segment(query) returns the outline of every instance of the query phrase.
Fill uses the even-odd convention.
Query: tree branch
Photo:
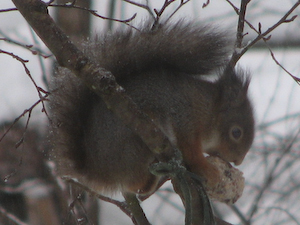
[[[251,0],[242,0],[241,3],[241,5],[239,13],[239,17],[237,31],[237,35],[235,47],[237,48],[241,48],[242,47],[242,43],[244,35],[244,30],[245,18],[247,6],[250,1]]]
[[[281,64],[275,57],[275,56],[271,49],[269,48],[270,53],[272,57],[272,58],[277,65],[282,69],[290,76],[291,76],[294,81],[299,85],[300,85],[300,78],[297,77],[292,74],[283,66]]]
[[[30,225],[22,221],[14,215],[8,212],[1,206],[0,207],[0,217],[4,217],[8,219],[9,219],[11,225]]]
[[[233,8],[235,11],[239,16],[238,33],[237,40],[236,44],[241,42],[238,39],[242,40],[239,33],[242,29],[240,23],[244,23],[246,22],[249,27],[255,31],[258,35],[255,39],[250,42],[249,44],[242,48],[242,45],[240,45],[240,51],[235,51],[230,61],[230,65],[234,66],[237,62],[247,51],[249,49],[259,41],[262,39],[264,40],[268,40],[271,36],[265,37],[268,35],[275,29],[281,25],[281,24],[286,23],[292,22],[297,16],[293,16],[291,19],[287,19],[293,11],[300,5],[300,1],[297,1],[281,19],[276,23],[264,32],[261,32],[261,24],[259,24],[259,28],[258,30],[250,23],[246,20],[245,19],[245,12],[247,5],[249,2],[249,0],[242,0],[241,3],[241,9],[239,10],[229,1],[231,0],[226,0]]]
[[[74,4],[76,3],[74,2],[70,4],[49,4],[48,6],[56,7],[67,8],[72,8],[81,10],[86,11],[95,16],[105,20],[109,20],[117,22],[124,23],[128,25],[129,25],[128,23],[135,19],[136,15],[137,15],[136,13],[131,16],[130,18],[122,20],[120,19],[115,19],[111,17],[106,17],[99,14],[98,14],[96,10],[94,10],[83,7]]]
[[[123,195],[125,199],[129,209],[130,209],[132,213],[131,218],[132,220],[135,224],[150,225],[150,224],[145,215],[142,208],[141,207],[137,198],[135,194],[131,193],[127,193]]]

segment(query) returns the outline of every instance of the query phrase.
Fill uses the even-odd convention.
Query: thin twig
[[[270,53],[272,57],[272,58],[279,67],[285,71],[288,75],[292,77],[297,84],[300,85],[300,78],[297,77],[292,74],[284,67],[279,62],[275,57],[275,56],[271,49],[269,48]]]
[[[261,123],[257,126],[257,130],[261,130],[266,129],[271,126],[277,125],[278,123],[282,123],[282,122],[297,118],[299,118],[300,117],[300,113],[299,112],[297,113],[292,114],[277,118],[268,122],[265,122]]]
[[[136,6],[144,9],[149,13],[151,17],[155,20],[155,16],[150,7],[148,6],[150,5],[147,5],[139,3],[129,0],[123,0],[123,1]]]
[[[95,16],[105,20],[109,20],[117,22],[124,23],[128,25],[130,24],[128,23],[135,19],[137,13],[136,13],[131,17],[127,19],[121,20],[122,19],[117,19],[103,16],[99,14],[98,14],[96,10],[94,10],[79,6],[75,5],[74,6],[74,2],[70,4],[52,4],[52,3],[47,6],[56,7],[69,8],[73,8],[82,10],[87,11],[91,14]]]
[[[262,34],[261,31],[256,31],[259,35],[252,41],[246,46],[244,51],[245,51],[251,47],[255,44],[260,40],[264,38],[274,30],[282,24],[284,23],[288,23],[294,21],[294,20],[297,16],[296,15],[291,18],[292,19],[287,19],[288,16],[300,5],[300,1],[298,1],[298,2],[294,4],[286,14],[276,23],[264,32]]]
[[[44,112],[48,117],[48,114],[46,108],[44,104],[44,98],[43,94],[48,95],[49,93],[39,86],[37,84],[33,78],[30,71],[26,65],[27,62],[29,62],[29,60],[22,59],[22,58],[18,56],[13,53],[5,51],[4,51],[0,49],[0,53],[3,53],[8,55],[14,58],[22,64],[25,71],[28,76],[34,85],[37,91],[37,92],[42,104],[42,112]],[[31,114],[31,111],[27,111],[29,112],[29,118]]]
[[[231,205],[229,206],[231,209],[238,217],[242,222],[244,225],[251,225],[247,220],[245,216],[241,211],[236,205]]]
[[[33,45],[22,44],[22,43],[15,41],[10,38],[4,37],[6,38],[0,38],[0,42],[1,40],[6,42],[11,43],[24,48],[28,50],[34,55],[39,55],[46,59],[47,58],[51,57],[53,55],[47,55],[43,53],[42,52],[40,49],[33,49]],[[3,33],[0,29],[0,34],[3,35]]]
[[[300,128],[294,137],[290,142],[290,143],[280,155],[276,158],[275,163],[271,169],[268,175],[265,179],[265,183],[264,184],[260,189],[260,190],[255,199],[253,202],[251,210],[248,211],[250,212],[249,214],[248,223],[251,224],[251,220],[252,218],[255,214],[258,209],[259,206],[258,205],[263,196],[264,193],[267,189],[274,181],[276,177],[275,175],[274,175],[277,168],[280,164],[280,163],[284,158],[284,156],[288,154],[291,150],[294,144],[300,133]]]
[[[88,187],[81,183],[71,178],[67,177],[62,177],[63,180],[67,182],[75,185],[81,188],[85,191],[99,199],[113,204],[117,206],[119,208],[127,215],[130,217],[131,215],[131,211],[130,211],[126,202],[121,202],[108,197],[102,195]]]
[[[156,15],[156,20],[158,21],[160,17],[167,7],[172,3],[176,1],[177,0],[165,0],[165,1],[163,5],[160,10],[154,9],[154,11]]]
[[[270,36],[267,37],[271,32],[282,24],[291,22],[295,20],[296,16],[294,16],[290,19],[288,19],[288,18],[293,11],[300,5],[300,1],[297,1],[283,17],[276,23],[264,32],[262,34],[261,29],[260,27],[259,30],[255,29],[253,25],[246,20],[244,20],[250,28],[254,30],[258,35],[255,39],[251,41],[248,45],[243,48],[240,49],[242,50],[236,53],[235,52],[235,57],[231,59],[231,60],[230,64],[234,66],[237,62],[245,53],[245,52],[259,41],[262,39],[264,39],[266,40],[270,38]],[[237,14],[239,14],[239,10],[228,0],[226,0],[233,8]]]
[[[191,0],[185,0],[187,1],[181,0],[181,3],[180,4],[169,17],[166,21],[169,21],[171,18],[172,17],[176,14],[174,13],[178,13],[176,12],[183,6]]]
[[[15,8],[10,8],[8,9],[0,9],[0,13],[5,12],[17,11],[19,9]]]
[[[210,2],[210,0],[206,0],[208,1],[205,3],[203,3],[202,8],[204,8],[208,6]]]
[[[3,139],[8,133],[12,128],[22,117],[28,113],[31,113],[34,108],[40,103],[44,101],[47,101],[48,94],[47,94],[44,96],[36,102],[29,108],[24,110],[22,114],[17,117],[4,133],[0,138],[0,143]]]
[[[0,207],[0,216],[9,219],[11,225],[30,225],[22,221],[14,215],[8,212],[6,209],[1,206]]]

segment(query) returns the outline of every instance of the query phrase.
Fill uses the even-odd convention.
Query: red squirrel
[[[247,95],[249,77],[241,69],[235,70],[227,66],[229,56],[232,52],[231,42],[225,33],[211,27],[189,22],[180,21],[176,23],[163,23],[156,27],[147,22],[138,30],[130,28],[99,36],[96,40],[85,42],[82,47],[88,57],[102,67],[112,72],[118,82],[141,110],[145,112],[170,140],[182,152],[184,164],[188,170],[204,178],[212,185],[218,183],[219,175],[215,167],[206,160],[203,153],[217,155],[227,161],[240,165],[254,140],[254,122],[252,105]],[[147,195],[156,189],[159,178],[149,172],[149,166],[158,160],[134,131],[127,127],[108,109],[103,101],[83,84],[81,80],[66,69],[60,68],[53,82],[50,103],[52,125],[51,129],[53,150],[51,154],[56,163],[60,175],[76,178],[80,182],[100,192],[130,192]],[[207,79],[211,74],[217,75],[214,81]]]

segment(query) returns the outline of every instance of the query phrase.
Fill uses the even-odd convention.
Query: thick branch
[[[171,159],[172,147],[169,141],[161,131],[161,130],[157,128],[147,115],[140,111],[134,102],[124,93],[124,89],[116,83],[114,76],[108,71],[98,66],[86,57],[68,38],[56,25],[52,19],[48,14],[47,8],[47,4],[39,0],[12,0],[20,12],[50,50],[55,56],[60,65],[69,69],[84,81],[86,85],[102,98],[106,103],[108,108],[112,110],[120,119],[140,136],[152,152],[157,153],[167,153],[170,155],[166,158]],[[164,157],[160,155],[161,160],[165,161]]]

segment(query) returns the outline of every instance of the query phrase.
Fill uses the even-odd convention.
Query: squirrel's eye
[[[243,133],[242,128],[241,128],[238,126],[233,126],[230,131],[230,136],[233,140],[238,141],[242,138]]]

